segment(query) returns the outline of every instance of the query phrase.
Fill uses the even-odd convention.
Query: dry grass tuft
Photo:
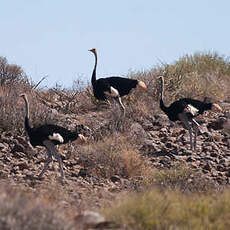
[[[96,176],[104,178],[109,178],[114,175],[118,175],[124,178],[130,178],[130,177],[142,175],[146,168],[148,164],[146,160],[142,158],[137,150],[133,148],[133,147],[124,136],[118,135],[120,136],[112,135],[114,136],[107,137],[102,140],[92,144],[84,147],[82,152],[80,156],[79,163],[85,168],[86,168],[89,173]]]
[[[200,172],[195,171],[195,170],[190,168],[185,165],[178,164],[178,165],[173,168],[169,169],[165,169],[156,171],[156,170],[151,173],[148,174],[144,179],[141,186],[148,187],[146,188],[156,186],[164,190],[176,190],[187,194],[188,193],[207,193],[211,192],[216,191],[217,187],[215,183],[210,180],[205,179]]]

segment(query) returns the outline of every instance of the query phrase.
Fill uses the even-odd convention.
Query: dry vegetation
[[[195,229],[200,230],[213,229],[229,229],[230,225],[229,219],[230,205],[229,197],[230,195],[229,191],[216,195],[204,195],[193,193],[188,196],[176,191],[165,191],[163,192],[153,188],[151,191],[144,192],[140,194],[133,194],[115,203],[112,209],[105,211],[106,215],[112,220],[116,222],[121,223],[128,229],[143,229],[147,230],[154,229]]]
[[[226,58],[214,53],[197,53],[190,56],[186,55],[173,64],[164,64],[144,72],[130,73],[129,77],[143,80],[149,88],[146,92],[136,92],[122,99],[127,109],[125,118],[116,104],[109,105],[98,101],[93,97],[91,87],[83,87],[81,82],[75,82],[72,90],[57,88],[42,90],[28,80],[27,76],[20,67],[8,64],[6,58],[0,58],[0,139],[6,136],[26,138],[23,126],[24,104],[19,95],[25,92],[29,95],[32,124],[57,123],[72,129],[78,124],[87,125],[91,130],[88,139],[88,145],[78,146],[72,143],[62,147],[65,170],[70,184],[62,186],[56,184],[56,178],[52,173],[46,174],[47,180],[38,183],[18,176],[13,177],[0,173],[0,229],[84,229],[76,216],[87,208],[103,212],[108,220],[116,222],[121,229],[229,229],[230,225],[229,217],[230,209],[230,192],[227,186],[223,188],[213,182],[205,180],[199,172],[188,167],[184,164],[180,164],[172,168],[157,169],[153,167],[150,158],[138,147],[141,139],[130,133],[130,127],[135,123],[140,123],[149,117],[158,114],[159,86],[158,75],[164,75],[166,84],[165,99],[167,104],[181,97],[191,97],[201,99],[208,97],[215,101],[229,102],[230,98],[230,62]],[[42,150],[38,150],[33,154],[27,149],[26,155],[31,161],[37,158]],[[78,165],[72,172],[67,171],[69,167],[74,167]],[[5,167],[3,161],[0,165],[0,171]],[[111,178],[118,178],[113,184]],[[80,178],[79,173],[85,172]],[[91,175],[90,180],[86,175]],[[20,170],[20,166],[14,170]]]

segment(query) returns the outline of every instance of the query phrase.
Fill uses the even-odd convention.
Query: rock
[[[15,137],[15,138],[18,142],[19,143],[22,145],[26,145],[24,144],[28,142],[25,140],[25,138],[18,136],[19,137]]]
[[[24,158],[25,156],[26,155],[22,152],[13,152],[12,154],[14,158],[19,158],[17,159],[21,158]]]
[[[225,175],[228,177],[230,177],[230,170],[226,171]]]
[[[121,182],[121,180],[119,176],[115,175],[114,175],[110,177],[110,179],[113,183],[117,182]]]
[[[224,126],[227,126],[227,124],[229,121],[228,122],[226,118],[220,118],[216,120],[209,123],[208,122],[207,128],[210,129],[210,128],[216,130],[220,130],[224,128]]]
[[[19,144],[15,144],[12,150],[12,153],[17,152],[24,152],[25,151],[25,147],[23,145]]]
[[[77,176],[86,177],[88,174],[87,169],[83,168],[81,168]]]
[[[189,157],[185,160],[188,162],[194,162],[195,160],[195,158],[190,156],[191,157]]]
[[[211,157],[215,158],[219,155],[215,152],[211,152],[210,155]]]
[[[137,123],[133,123],[130,128],[129,137],[135,140],[140,144],[142,144],[142,143],[144,139],[148,139],[148,135],[147,134],[143,128],[140,124],[136,122]]]
[[[21,162],[16,165],[19,167],[19,170],[29,169],[30,167],[27,162]]]
[[[225,171],[225,167],[221,165],[218,165],[217,167],[217,171],[224,172]]]
[[[207,152],[213,151],[212,150],[212,146],[209,146],[207,145],[202,147],[202,151]]]
[[[84,211],[83,213],[76,216],[75,218],[78,222],[81,221],[83,225],[86,225],[88,227],[94,227],[105,222],[105,218],[100,214],[96,212],[92,211]]]
[[[153,127],[152,122],[151,122],[148,120],[144,120],[141,124],[143,128],[145,131],[149,131],[153,129]]]
[[[209,163],[205,163],[207,164],[202,168],[208,171],[211,171],[212,168],[210,164]]]
[[[6,145],[2,143],[0,143],[0,150],[4,149],[5,147],[6,149]]]

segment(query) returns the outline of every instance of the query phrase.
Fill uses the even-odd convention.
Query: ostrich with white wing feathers
[[[62,180],[65,178],[63,168],[62,161],[60,155],[57,150],[55,146],[56,145],[64,144],[70,141],[75,141],[75,139],[77,143],[84,143],[86,142],[86,138],[81,134],[79,134],[78,130],[73,132],[67,129],[57,125],[49,124],[43,125],[36,127],[31,127],[29,121],[29,105],[28,100],[26,94],[21,94],[20,96],[24,99],[25,103],[26,113],[24,124],[25,124],[25,129],[29,137],[30,142],[33,147],[39,146],[43,146],[47,149],[48,157],[44,167],[38,177],[40,179],[46,171],[47,170],[49,165],[52,161],[52,157],[54,156],[57,160],[58,162]]]
[[[185,126],[188,129],[190,137],[190,148],[192,149],[196,149],[196,140],[199,129],[198,130],[199,125],[195,119],[193,118],[199,115],[204,113],[204,111],[209,110],[213,110],[217,112],[221,112],[222,111],[221,107],[217,104],[213,103],[208,103],[193,99],[189,98],[183,98],[173,102],[170,106],[166,107],[163,101],[164,87],[164,78],[165,77],[161,76],[159,78],[161,81],[160,103],[160,107],[162,111],[166,114],[171,121],[181,121]],[[193,143],[192,138],[192,129],[189,122],[191,122],[195,132],[194,141]]]
[[[146,90],[147,88],[144,82],[139,80],[120,77],[115,76],[111,77],[103,78],[96,79],[97,59],[97,52],[95,48],[94,48],[89,50],[89,51],[93,53],[95,58],[95,63],[92,75],[91,82],[92,83],[94,96],[99,100],[107,100],[109,96],[110,97],[114,98],[119,104],[125,115],[125,108],[121,100],[121,97],[129,94],[132,90],[133,89],[141,89]]]

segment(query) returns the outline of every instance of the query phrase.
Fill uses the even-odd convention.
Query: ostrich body
[[[47,160],[43,169],[37,178],[41,178],[48,168],[49,164],[53,161],[52,160],[53,155],[57,160],[59,164],[60,174],[61,172],[61,178],[64,179],[64,174],[61,157],[57,150],[55,146],[56,145],[64,144],[70,141],[75,141],[75,139],[78,143],[82,143],[86,141],[86,138],[82,135],[77,132],[78,131],[73,132],[67,129],[60,126],[51,124],[43,125],[36,127],[32,127],[30,126],[29,117],[29,105],[27,97],[25,94],[21,94],[23,95],[19,95],[25,100],[26,114],[24,123],[25,125],[25,129],[29,137],[30,142],[33,147],[39,146],[43,146],[47,149],[48,156]]]
[[[111,77],[96,79],[97,58],[97,53],[96,49],[95,49],[88,50],[93,53],[95,57],[95,63],[92,75],[91,82],[92,83],[94,96],[99,100],[106,100],[109,98],[107,97],[112,97],[116,99],[120,105],[123,111],[125,112],[125,108],[121,100],[121,97],[127,95],[131,92],[131,90],[136,88],[145,89],[147,88],[144,82],[139,80],[131,79],[120,77]]]
[[[163,103],[164,85],[164,78],[160,75],[161,84],[160,103],[160,107],[163,112],[168,116],[169,120],[174,121],[181,121],[185,126],[188,129],[190,137],[190,148],[192,149],[196,149],[196,140],[198,132],[199,128],[198,130],[199,125],[194,118],[195,117],[199,115],[204,113],[204,111],[209,110],[214,110],[219,112],[223,110],[221,108],[218,104],[212,103],[208,103],[200,101],[195,99],[187,98],[183,98],[178,100],[174,102],[169,106],[165,106],[164,101]],[[191,122],[195,132],[194,141],[194,143],[192,143],[192,129],[189,123],[190,122]]]

